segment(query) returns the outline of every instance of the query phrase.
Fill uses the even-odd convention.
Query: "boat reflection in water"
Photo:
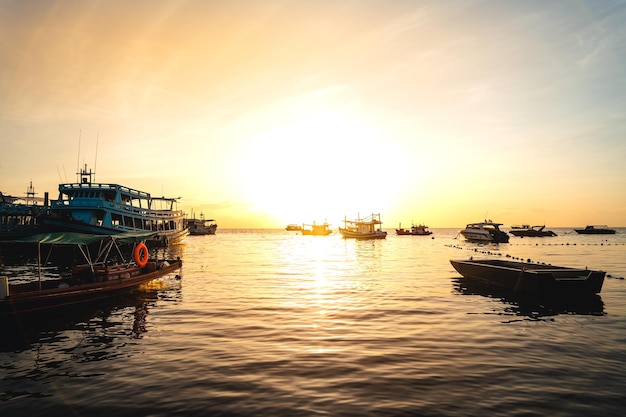
[[[520,316],[535,318],[547,317],[562,314],[591,315],[604,315],[604,304],[600,295],[594,294],[586,297],[569,299],[560,297],[539,296],[530,294],[521,294],[513,290],[478,281],[470,278],[460,277],[453,279],[453,290],[459,294],[466,296],[481,296],[501,301],[505,306],[505,312]]]

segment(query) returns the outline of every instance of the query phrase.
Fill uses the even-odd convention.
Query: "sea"
[[[539,238],[511,237],[510,243],[483,245],[466,242],[456,229],[432,229],[432,236],[398,236],[389,228],[386,240],[345,240],[335,231],[331,236],[306,236],[283,230],[218,230],[215,236],[188,236],[181,244],[157,250],[156,256],[181,256],[183,269],[146,285],[127,297],[84,308],[78,314],[21,327],[0,329],[0,416],[306,416],[508,416],[625,416],[626,408],[626,228],[618,228],[615,235],[578,235],[570,228],[552,228],[559,236]],[[473,258],[509,259],[607,271],[602,293],[585,303],[570,305],[523,299],[486,288],[471,288],[451,266],[449,260]],[[13,265],[6,258],[0,273],[20,269],[21,276],[32,273],[33,266]]]

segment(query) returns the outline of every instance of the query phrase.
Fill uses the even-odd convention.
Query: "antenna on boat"
[[[79,130],[78,150],[77,161],[77,166],[76,170],[77,174],[78,182],[80,182],[80,150],[81,140],[82,130],[83,129]]]
[[[97,134],[96,148],[95,155],[94,168],[93,173],[93,177],[92,179],[95,183],[95,179],[97,164],[98,145],[99,141],[99,131]]]

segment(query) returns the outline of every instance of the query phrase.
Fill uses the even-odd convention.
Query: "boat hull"
[[[103,274],[95,282],[72,284],[61,281],[54,281],[56,286],[49,289],[44,286],[41,290],[35,289],[26,291],[18,285],[8,287],[9,295],[0,300],[0,318],[13,316],[28,317],[44,315],[51,312],[77,306],[81,304],[109,298],[131,290],[142,284],[176,271],[182,267],[182,261],[178,260],[163,263],[157,268],[156,262],[150,262],[143,268],[128,268],[123,271],[116,268],[113,275]],[[26,284],[36,287],[37,283]],[[45,282],[48,286],[52,282]],[[81,278],[79,273],[77,279]]]
[[[573,229],[579,234],[590,234],[594,235],[599,234],[616,234],[616,231],[612,229]]]
[[[387,231],[380,231],[382,230],[371,232],[365,232],[353,231],[340,228],[338,229],[344,238],[350,238],[367,240],[368,239],[385,239],[387,235]]]
[[[511,290],[518,294],[529,294],[552,297],[579,297],[592,296],[601,292],[606,272],[547,265],[499,260],[471,260],[450,260],[453,267],[464,277],[481,283]]]
[[[509,243],[509,237],[506,233],[502,232],[496,234],[492,234],[487,232],[472,231],[463,230],[461,233],[465,239],[471,242],[484,243]]]
[[[512,230],[508,232],[514,236],[521,237],[548,237],[557,236],[557,234],[551,231],[545,231],[523,230]]]

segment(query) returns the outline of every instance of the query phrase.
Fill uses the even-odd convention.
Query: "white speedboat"
[[[507,243],[509,240],[509,235],[498,227],[503,223],[495,223],[490,220],[486,220],[483,222],[467,224],[465,229],[460,232],[466,240],[474,242],[495,243]]]

